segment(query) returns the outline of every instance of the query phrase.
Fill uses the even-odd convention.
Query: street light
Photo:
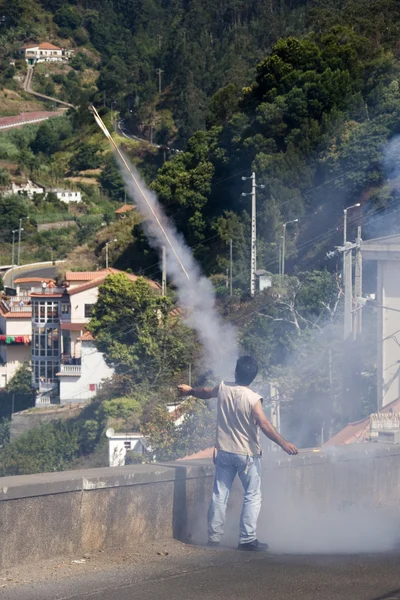
[[[361,205],[362,204],[358,203],[356,204],[344,209],[343,214],[344,212],[344,245],[346,244],[347,240],[347,214],[348,210],[352,210],[351,209],[360,207]]]
[[[15,263],[15,233],[16,235],[19,231],[19,229],[15,229],[17,230],[12,230],[12,267],[14,267]]]
[[[106,269],[108,269],[109,263],[109,244],[117,242],[118,241],[115,237],[115,239],[111,240],[107,242],[106,242],[105,246],[106,250]]]
[[[22,221],[25,220],[29,220],[29,216],[22,218],[19,219],[19,225],[18,248],[18,258],[17,263],[19,267],[20,264],[20,259],[21,241],[21,232],[23,231],[22,226]]]
[[[299,219],[294,219],[283,224],[282,249],[282,278],[283,278],[285,271],[285,259],[286,233],[286,229],[287,225],[297,223]]]

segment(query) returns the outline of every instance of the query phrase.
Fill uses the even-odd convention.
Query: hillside
[[[117,239],[111,253],[112,265],[160,280],[159,258],[147,243],[136,211],[122,219],[114,214],[121,205],[130,202],[107,143],[93,121],[87,106],[93,101],[117,141],[137,165],[216,287],[220,311],[238,327],[242,351],[258,356],[262,383],[276,377],[283,391],[287,426],[306,446],[317,442],[325,423],[332,429],[369,411],[374,401],[374,358],[367,326],[359,353],[364,381],[348,384],[341,342],[341,257],[325,258],[343,239],[343,209],[360,202],[361,207],[348,215],[348,240],[354,240],[358,223],[364,238],[399,232],[399,190],[396,141],[400,130],[400,10],[397,0],[227,0],[223,3],[194,0],[190,2],[151,0],[96,0],[92,2],[55,0],[18,0],[12,4],[0,0],[1,82],[4,97],[20,106],[38,102],[20,88],[28,65],[14,53],[28,43],[51,42],[69,56],[59,63],[39,63],[34,67],[33,89],[75,104],[75,110],[36,126],[0,133],[0,182],[3,192],[10,183],[31,180],[46,187],[70,187],[83,193],[81,204],[66,206],[53,197],[0,197],[1,260],[10,261],[11,233],[28,214],[22,259],[67,258],[70,267],[91,269],[104,264],[104,242]],[[250,233],[250,172],[257,174],[257,267],[272,274],[273,291],[249,297]],[[155,384],[131,374],[106,391],[113,397],[133,397],[140,405],[140,417],[160,397],[170,394],[170,380]],[[187,364],[195,364],[193,378],[206,377],[196,362],[199,352],[191,348],[173,373],[186,378]],[[286,228],[286,278],[276,278],[284,223]],[[74,220],[74,225],[56,230],[39,231],[39,224]],[[233,296],[229,296],[228,280],[230,239],[232,243]],[[313,415],[304,431],[296,432],[296,421],[307,412]],[[345,403],[357,384],[358,406]],[[129,345],[124,338],[120,340],[122,357]],[[114,344],[114,330],[108,333]]]

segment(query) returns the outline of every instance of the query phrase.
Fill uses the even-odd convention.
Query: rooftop
[[[137,208],[133,205],[125,204],[115,211],[115,214],[123,214],[127,212],[129,212],[136,209]]]
[[[42,50],[56,50],[60,51],[63,50],[59,47],[47,42],[42,42],[44,43],[36,44],[30,44],[26,46],[25,46],[21,49],[25,49],[38,48]]]

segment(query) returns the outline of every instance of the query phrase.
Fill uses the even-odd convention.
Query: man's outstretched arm
[[[178,385],[178,392],[181,397],[186,396],[193,396],[199,399],[207,400],[213,398],[217,398],[218,394],[219,385],[213,388],[209,388],[205,387],[201,388],[192,388],[191,386],[184,384],[180,384],[182,385]]]
[[[265,435],[271,440],[281,447],[284,451],[291,455],[295,455],[299,453],[296,446],[286,441],[276,430],[266,417],[263,411],[261,401],[258,401],[255,405],[252,410],[253,415],[260,428]]]

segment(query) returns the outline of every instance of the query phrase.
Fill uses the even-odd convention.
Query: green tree
[[[114,367],[117,374],[129,373],[133,385],[148,383],[158,386],[181,371],[190,362],[193,345],[193,340],[189,330],[182,326],[177,317],[171,314],[173,306],[169,299],[161,296],[145,279],[141,278],[132,283],[124,273],[107,277],[105,282],[99,289],[99,298],[94,308],[89,328],[94,335],[98,349],[105,354],[107,362]]]
[[[77,10],[71,6],[64,5],[55,13],[54,20],[57,25],[61,28],[73,30],[77,29],[81,26],[82,22],[82,17]]]
[[[70,166],[72,170],[77,171],[82,171],[90,169],[97,169],[101,164],[102,160],[98,153],[98,149],[95,145],[87,143],[83,143],[79,148],[77,152],[70,162]]]

